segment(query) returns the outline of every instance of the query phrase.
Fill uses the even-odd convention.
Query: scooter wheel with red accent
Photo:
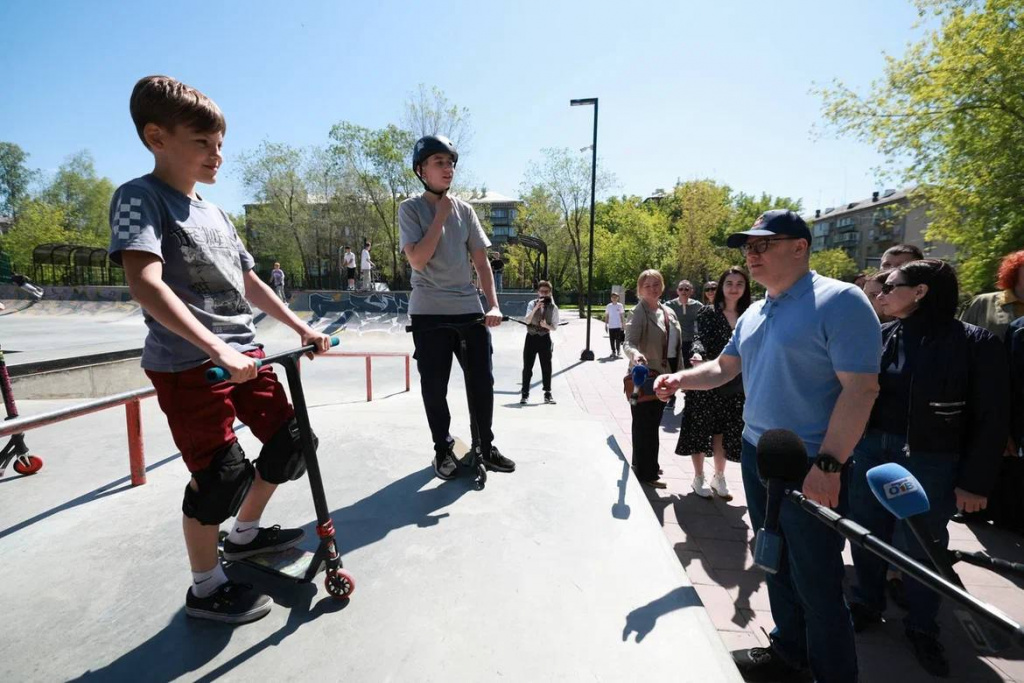
[[[13,465],[15,472],[24,475],[31,475],[36,473],[42,469],[44,463],[40,457],[29,455],[27,456],[19,456],[15,461]]]
[[[348,599],[355,590],[355,582],[353,576],[343,569],[339,568],[340,569],[328,570],[324,581],[327,592],[336,599]]]

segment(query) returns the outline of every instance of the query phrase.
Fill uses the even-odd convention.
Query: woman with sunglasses
[[[744,401],[742,377],[738,376],[724,385],[710,390],[687,390],[676,453],[691,456],[695,474],[691,487],[696,495],[707,499],[715,495],[726,501],[733,500],[724,476],[727,459],[738,463],[740,459]],[[717,283],[711,305],[705,307],[697,314],[696,329],[691,362],[696,364],[717,358],[729,341],[739,318],[751,303],[751,293],[747,273],[738,267],[731,267],[722,273]],[[710,486],[705,483],[704,460],[708,453],[713,454],[714,472]]]
[[[712,306],[714,302],[715,296],[718,289],[718,283],[715,281],[709,281],[705,283],[703,290],[706,306]]]
[[[957,320],[958,284],[954,270],[941,260],[928,259],[906,263],[891,272],[877,297],[883,313],[895,319],[882,327],[883,350],[879,377],[880,393],[873,408],[866,433],[854,451],[849,493],[850,517],[916,559],[928,564],[927,556],[907,527],[896,533],[896,520],[877,502],[866,481],[866,471],[878,465],[894,461],[907,468],[919,481],[930,502],[930,510],[923,515],[927,531],[945,553],[949,538],[946,525],[957,508],[970,512],[985,508],[997,474],[1008,433],[1009,411],[1008,365],[1005,351],[997,337],[983,329]],[[935,676],[948,676],[949,666],[938,638],[939,595],[907,576],[904,581],[908,612],[904,621],[905,633],[921,665]],[[852,548],[857,580],[850,609],[857,632],[881,620],[885,605],[886,562],[857,547]]]

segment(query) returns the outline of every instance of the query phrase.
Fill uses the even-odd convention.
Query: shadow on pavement
[[[699,607],[703,606],[693,586],[686,586],[677,588],[663,596],[632,611],[627,615],[622,637],[623,642],[626,642],[631,634],[636,633],[635,642],[640,643],[654,628],[659,617],[672,611],[689,607]]]

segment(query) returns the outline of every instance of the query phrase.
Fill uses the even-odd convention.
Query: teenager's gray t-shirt
[[[245,351],[256,348],[252,311],[244,295],[243,272],[253,269],[254,261],[243,245],[227,215],[212,203],[198,199],[192,199],[150,174],[125,183],[115,192],[110,209],[111,238],[109,252],[112,261],[121,265],[123,250],[142,251],[158,255],[163,260],[163,280],[204,326],[236,350]],[[144,319],[149,331],[145,341],[141,362],[142,368],[164,372],[177,372],[200,366],[208,356],[200,349],[168,329],[144,312]]]
[[[470,252],[489,247],[490,243],[473,208],[468,203],[451,196],[453,207],[443,226],[441,238],[433,255],[422,270],[412,269],[412,290],[409,303],[409,313],[421,315],[453,315],[483,312],[478,290],[473,286]],[[421,195],[403,201],[399,208],[400,250],[423,239],[435,216],[435,207]]]

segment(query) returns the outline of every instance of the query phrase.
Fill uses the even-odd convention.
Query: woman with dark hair
[[[687,391],[676,454],[691,456],[695,472],[691,488],[699,497],[710,498],[714,494],[727,501],[732,499],[724,475],[726,460],[739,462],[743,424],[744,395],[741,375],[726,384],[714,389],[703,391],[695,390]],[[696,364],[717,358],[730,339],[738,319],[750,305],[751,293],[747,274],[738,267],[730,267],[719,277],[712,302],[697,314],[692,363]],[[708,452],[713,455],[715,471],[709,487],[705,482],[704,461]]]
[[[703,287],[704,301],[705,306],[709,306],[712,305],[718,289],[718,283],[715,281],[707,281]]]
[[[892,317],[885,314],[881,309],[881,303],[877,296],[881,291],[887,280],[891,270],[883,270],[866,277],[864,282],[861,286],[862,290],[868,298],[873,308],[881,323],[886,323],[891,321]]]
[[[883,313],[895,319],[882,327],[883,350],[879,377],[880,393],[873,408],[866,433],[853,453],[849,495],[849,517],[916,559],[928,563],[927,556],[908,528],[896,528],[896,520],[877,502],[866,481],[866,472],[879,464],[895,462],[907,468],[920,483],[930,502],[930,510],[923,515],[926,529],[944,553],[949,539],[946,525],[957,508],[970,512],[984,508],[994,485],[1008,432],[1009,412],[1008,363],[1001,342],[988,331],[955,319],[959,287],[954,270],[942,261],[927,259],[907,263],[892,271],[878,296]],[[938,639],[939,627],[936,618],[940,603],[939,595],[908,576],[904,580],[908,612],[903,625],[919,663],[933,675],[948,676],[949,666]],[[852,555],[857,578],[851,610],[856,632],[879,621],[885,606],[886,562],[855,546]]]

